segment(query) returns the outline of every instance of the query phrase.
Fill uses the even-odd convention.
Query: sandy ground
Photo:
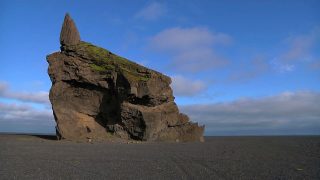
[[[206,137],[206,143],[138,143],[104,142],[82,143],[54,140],[49,137],[42,137],[26,135],[0,135],[0,179],[116,179],[320,179],[320,136],[265,137]]]

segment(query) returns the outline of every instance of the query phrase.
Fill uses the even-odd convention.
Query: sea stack
[[[200,126],[196,123],[190,121],[188,116],[179,112],[179,110],[175,102],[172,90],[170,86],[171,82],[171,78],[158,72],[147,68],[115,54],[107,50],[80,40],[80,36],[76,26],[71,17],[67,14],[64,20],[60,36],[61,52],[56,52],[47,56],[47,60],[49,64],[48,73],[52,82],[52,86],[49,95],[56,124],[56,128],[57,136],[62,139],[75,140],[98,139],[119,138],[129,140],[156,141],[172,141],[176,142],[203,141],[204,126]]]

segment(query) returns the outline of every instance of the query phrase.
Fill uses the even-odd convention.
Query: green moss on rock
[[[64,47],[67,53],[74,53],[82,58],[90,60],[93,63],[89,66],[95,71],[101,72],[110,71],[117,71],[122,73],[128,80],[133,81],[147,81],[151,78],[151,73],[157,73],[129,60],[122,57],[116,55],[107,50],[82,41],[79,44],[70,46]]]
[[[90,64],[90,66],[93,70],[103,72],[101,71],[106,71],[106,70],[103,66],[99,66],[95,64]]]

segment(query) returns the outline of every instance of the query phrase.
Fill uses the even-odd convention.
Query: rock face
[[[61,31],[60,36],[60,44],[63,45],[75,45],[79,43],[80,43],[80,37],[79,33],[75,24],[69,15],[70,14],[66,14]]]
[[[80,37],[76,27],[69,15],[66,15],[63,25],[60,38],[61,46],[61,52],[54,53],[47,56],[47,60],[49,64],[48,73],[52,82],[52,85],[49,96],[51,101],[55,120],[57,124],[56,128],[58,137],[72,140],[87,139],[101,139],[113,137],[117,137],[125,139],[130,139],[150,141],[203,141],[203,135],[204,127],[190,121],[187,115],[180,113],[177,106],[174,101],[173,93],[170,87],[171,78],[116,55],[109,51],[86,42],[80,41]]]

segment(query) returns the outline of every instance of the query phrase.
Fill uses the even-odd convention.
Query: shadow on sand
[[[28,135],[31,136],[43,139],[48,140],[54,140],[54,141],[58,140],[56,135]]]

